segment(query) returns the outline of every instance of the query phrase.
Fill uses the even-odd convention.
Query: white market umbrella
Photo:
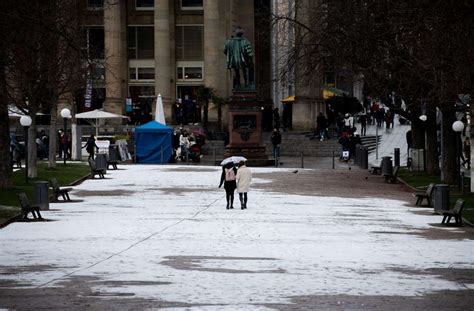
[[[162,99],[161,94],[158,94],[158,96],[156,102],[155,117],[155,121],[156,121],[164,125],[166,125],[165,117],[164,112]]]
[[[84,119],[89,123],[96,128],[96,136],[98,136],[99,120],[104,119],[124,118],[128,119],[128,117],[126,116],[121,115],[112,113],[97,109],[94,109],[96,110],[76,114],[75,117],[79,119]]]
[[[241,156],[232,156],[223,160],[220,165],[222,166],[228,164],[228,163],[232,163],[236,164],[240,162],[241,161],[247,161],[247,159],[245,157]]]

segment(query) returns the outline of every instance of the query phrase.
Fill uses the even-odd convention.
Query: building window
[[[155,72],[154,68],[150,67],[130,67],[129,70],[129,78],[131,81],[135,81],[139,80],[144,81],[144,80],[151,81],[155,79]]]
[[[136,9],[139,10],[152,10],[154,7],[154,0],[136,0]]]
[[[103,9],[103,0],[87,0],[87,9],[90,10],[98,10]]]
[[[103,27],[97,26],[91,27],[84,27],[84,36],[85,34],[83,51],[87,59],[104,59],[105,57],[104,29]]]
[[[202,81],[203,79],[203,66],[202,62],[180,62],[182,63],[178,64],[177,71],[177,80],[180,81]]]
[[[128,45],[128,59],[154,59],[154,26],[129,26],[128,29],[127,39]]]
[[[154,68],[138,68],[138,80],[154,80],[155,76]]]
[[[203,8],[203,0],[181,0],[181,8],[185,10],[187,9],[198,10],[202,10]]]
[[[199,61],[203,60],[203,26],[177,26],[176,31],[176,56],[178,61]]]

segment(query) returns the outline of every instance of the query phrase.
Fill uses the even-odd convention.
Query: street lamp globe
[[[71,116],[71,111],[67,108],[63,108],[65,109],[62,109],[60,113],[62,118],[70,118]]]
[[[463,131],[464,127],[464,123],[461,121],[456,121],[452,124],[452,128],[455,132],[459,132],[458,133]]]
[[[427,116],[426,115],[422,115],[418,118],[422,121],[425,122],[427,120]]]
[[[24,127],[28,127],[32,124],[32,120],[30,116],[21,116],[20,120],[20,124]]]

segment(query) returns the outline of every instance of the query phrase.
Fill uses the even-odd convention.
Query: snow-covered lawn
[[[333,197],[299,196],[253,189],[249,194],[248,210],[225,210],[225,190],[217,188],[221,169],[214,167],[136,165],[109,172],[106,180],[87,180],[75,188],[72,198],[81,202],[51,204],[52,211],[42,213],[50,222],[14,223],[0,231],[0,271],[20,267],[15,274],[0,273],[0,282],[11,280],[31,286],[56,286],[70,276],[93,276],[101,279],[94,288],[100,292],[133,292],[135,296],[196,304],[223,304],[243,307],[247,304],[288,302],[290,296],[327,294],[416,296],[438,290],[474,288],[473,284],[462,285],[425,271],[434,268],[474,268],[473,243],[469,240],[444,240],[428,239],[413,233],[430,227],[429,223],[438,222],[431,216],[412,213],[406,202],[383,199],[352,199]],[[251,168],[253,172],[269,172],[279,169]],[[254,184],[271,181],[254,178]],[[113,287],[114,281],[125,281]],[[44,267],[35,271],[34,266]],[[239,207],[237,194],[235,204]]]

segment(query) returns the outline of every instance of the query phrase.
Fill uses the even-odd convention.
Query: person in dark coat
[[[320,138],[320,141],[323,141],[326,136],[327,138],[327,133],[326,129],[328,125],[327,124],[327,120],[325,116],[324,116],[322,112],[320,112],[318,116],[316,121],[317,123],[317,132]]]
[[[277,129],[279,128],[274,128],[273,132],[270,139],[273,147],[273,157],[276,158],[280,157],[280,146],[282,141],[282,137],[280,131]]]
[[[236,184],[236,176],[237,170],[234,166],[232,162],[230,162],[223,166],[222,171],[219,187],[220,189],[223,184],[226,192],[226,203],[227,201],[226,209],[233,209],[234,195],[235,190],[237,185]]]
[[[94,159],[95,151],[98,148],[95,142],[95,138],[94,134],[91,134],[83,148],[86,148],[86,150],[89,154],[88,160],[93,159]]]

